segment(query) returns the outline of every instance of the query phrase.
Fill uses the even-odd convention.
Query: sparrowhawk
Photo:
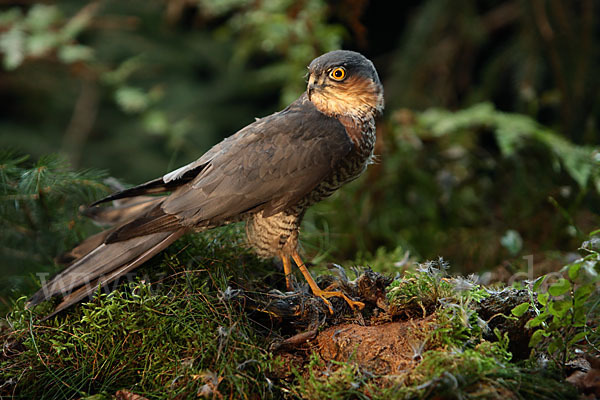
[[[89,238],[70,252],[72,258],[69,266],[44,285],[29,301],[30,307],[56,295],[64,296],[55,313],[93,294],[99,285],[105,285],[139,266],[187,232],[204,230],[245,220],[248,242],[261,258],[281,257],[287,285],[291,289],[291,259],[296,263],[315,295],[321,297],[331,311],[330,297],[342,297],[353,307],[362,308],[363,304],[348,297],[340,291],[324,291],[318,287],[298,254],[299,227],[306,210],[313,204],[329,196],[341,186],[359,176],[372,158],[375,140],[375,117],[384,110],[383,89],[373,63],[357,52],[337,50],[325,54],[313,60],[309,66],[307,90],[284,110],[257,120],[216,145],[197,160],[163,176],[138,186],[117,192],[93,204],[89,211],[104,209],[97,204],[124,198],[128,202],[113,220],[113,227]]]

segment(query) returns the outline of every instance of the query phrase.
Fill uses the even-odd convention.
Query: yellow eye
[[[337,67],[330,71],[329,76],[332,79],[336,81],[342,81],[346,76],[346,72],[344,68],[342,67]]]

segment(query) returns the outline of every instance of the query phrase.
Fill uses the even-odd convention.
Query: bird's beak
[[[315,79],[313,75],[311,74],[309,77],[309,79],[307,87],[307,94],[309,101],[311,100],[311,96],[314,91],[316,87]]]

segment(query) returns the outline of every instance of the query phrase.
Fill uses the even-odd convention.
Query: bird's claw
[[[328,307],[330,314],[334,314],[334,310],[331,303],[328,299],[332,297],[342,297],[348,304],[353,310],[361,310],[364,308],[365,304],[359,301],[353,300],[346,295],[340,291],[324,291],[322,290],[318,292],[314,292],[314,294],[322,299]]]
[[[312,277],[298,253],[295,250],[291,255],[295,262],[307,281],[314,295],[321,298],[327,306],[331,314],[335,314],[333,308],[328,298],[333,297],[342,297],[349,305],[353,310],[357,309],[361,310],[365,307],[364,303],[357,301],[351,299],[341,291],[325,290],[319,288],[319,287]],[[290,275],[291,268],[288,257],[282,253],[281,255],[284,265],[284,270],[286,273],[286,284],[288,276],[291,280],[291,273]]]

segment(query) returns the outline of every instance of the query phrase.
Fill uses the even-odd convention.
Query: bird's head
[[[325,54],[313,60],[308,67],[309,71],[307,93],[308,98],[318,110],[327,115],[349,117],[355,120],[363,120],[371,118],[382,112],[384,107],[383,89],[376,70],[372,62],[359,53],[345,50],[336,50]]]

